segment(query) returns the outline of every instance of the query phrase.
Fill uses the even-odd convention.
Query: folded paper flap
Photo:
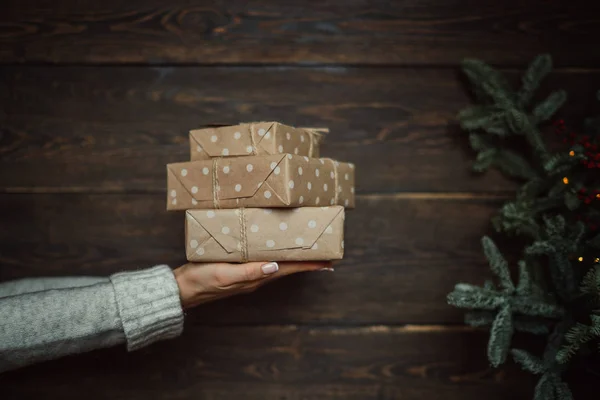
[[[217,190],[218,199],[234,199],[254,196],[259,189],[272,173],[280,173],[282,167],[280,165],[286,155],[277,154],[268,156],[236,158],[215,158],[211,160],[168,164],[169,179],[174,179],[189,193],[191,197],[198,201],[213,200],[213,190]]]
[[[236,158],[223,158],[218,160],[217,167],[217,178],[219,189],[218,195],[220,199],[231,199],[249,197],[255,196],[267,181],[272,174],[278,175],[282,173],[283,166],[282,163],[286,155],[284,154],[276,154],[267,156]],[[272,195],[276,194],[271,190]]]
[[[190,142],[193,158],[195,154],[203,152],[210,158],[224,156],[243,156],[261,154],[271,154],[287,152],[298,154],[313,156],[318,153],[318,147],[323,135],[319,130],[327,128],[296,128],[276,122],[251,122],[231,126],[207,127],[190,131]]]
[[[214,240],[207,230],[203,228],[202,224],[187,210],[186,212],[185,235],[187,244],[186,247],[186,257],[188,260],[193,258],[195,253],[200,249],[203,253],[208,241]]]
[[[240,209],[233,210],[186,210],[186,217],[189,222],[185,225],[188,226],[187,237],[196,241],[195,245],[202,247],[212,238],[221,248],[228,253],[232,253],[240,250],[241,244],[241,229],[239,221]]]
[[[338,218],[343,218],[344,208],[337,206],[332,207],[308,207],[292,209],[246,209],[245,213],[248,242],[252,250],[259,251],[280,250],[298,248],[311,248],[321,236],[333,233],[332,222]],[[302,210],[301,214],[298,210]]]
[[[249,251],[264,251],[303,248],[307,249],[313,247],[315,243],[322,236],[334,233],[334,229],[343,229],[343,224],[333,224],[338,219],[343,219],[344,213],[343,207],[335,206],[331,207],[303,207],[301,213],[297,211],[301,209],[260,209],[256,208],[225,210],[188,210],[189,221],[195,225],[188,232],[188,239],[198,240],[194,233],[198,231],[195,224],[201,227],[229,253],[241,251],[243,242],[242,221],[245,228],[245,241]]]
[[[170,181],[169,186],[177,186],[188,192],[190,196],[196,200],[211,200],[213,197],[212,189],[213,184],[212,173],[212,161],[200,161],[194,162],[175,163],[167,165],[168,175]]]
[[[251,133],[256,148],[260,148],[270,154],[274,146],[276,131],[278,123],[270,122],[258,122],[248,124],[250,135]]]
[[[191,143],[192,148],[196,146],[210,157],[229,156],[243,156],[252,154],[253,150],[249,124],[232,126],[198,129],[190,131],[190,137],[194,143]]]
[[[256,153],[256,148],[260,146],[270,153],[273,147],[272,138],[272,128],[275,123],[271,122],[260,122],[258,123],[246,123],[238,125],[191,130],[190,135],[192,148],[196,146],[210,157],[244,156],[251,155]]]

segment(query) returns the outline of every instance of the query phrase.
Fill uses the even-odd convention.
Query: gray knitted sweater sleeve
[[[106,278],[85,277],[67,278],[39,278],[0,283],[0,372],[45,360],[125,343],[130,352],[159,340],[177,337],[183,330],[183,314],[179,296],[179,289],[169,266],[161,265],[146,270],[118,273]]]

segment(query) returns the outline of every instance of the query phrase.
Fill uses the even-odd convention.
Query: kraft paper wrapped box
[[[216,158],[206,161],[197,161],[171,164],[167,164],[167,210],[204,209],[227,209],[243,207],[298,207],[339,205],[349,208],[354,208],[354,165],[323,158],[311,158],[286,154],[263,156],[233,157]]]
[[[230,126],[192,130],[189,135],[190,141],[190,153],[192,161],[207,160],[216,157],[266,155],[288,153],[302,156],[319,157],[319,146],[322,140],[322,134],[318,132],[324,128],[296,128],[276,122],[256,122]]]
[[[224,262],[269,261],[335,260],[343,258],[344,244],[344,208],[340,206],[330,207],[305,207],[290,209],[246,208],[222,210],[187,210],[186,215],[186,254],[189,262]]]

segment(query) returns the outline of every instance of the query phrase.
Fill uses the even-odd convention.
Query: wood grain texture
[[[6,105],[0,115],[0,191],[42,191],[159,192],[165,188],[165,163],[189,160],[187,130],[212,123],[233,123],[257,120],[279,120],[293,125],[328,126],[332,129],[322,150],[325,155],[357,164],[357,193],[432,192],[505,192],[515,187],[493,171],[482,177],[475,177],[470,169],[473,154],[468,148],[466,135],[452,125],[457,111],[470,102],[455,70],[446,69],[362,68],[250,68],[38,67],[21,68],[5,67],[0,69],[0,101]],[[600,85],[600,72],[571,71],[553,74],[541,91],[541,97],[552,88],[566,88],[572,98],[563,113],[568,122],[590,114],[595,101],[595,91]]]
[[[104,350],[51,362],[0,375],[0,384],[4,393],[16,399],[51,399],[126,399],[130,400],[179,399],[320,400],[325,399],[376,400],[409,399],[439,399],[458,400],[482,398],[491,399],[531,399],[532,378],[513,369],[490,370],[484,355],[486,334],[461,328],[443,329],[436,327],[419,329],[378,326],[355,328],[319,328],[288,326],[233,328],[207,327],[187,324],[183,337],[128,354],[122,349]]]
[[[283,279],[252,294],[208,305],[189,317],[206,324],[250,324],[273,323],[346,325],[372,323],[456,323],[462,321],[462,312],[446,305],[445,296],[458,281],[480,283],[489,276],[489,269],[482,254],[479,242],[480,236],[489,230],[489,218],[499,205],[498,201],[397,199],[392,196],[359,196],[356,209],[348,213],[346,220],[346,258],[337,265],[335,273],[315,272]],[[0,196],[3,226],[0,235],[0,280],[42,276],[81,275],[107,275],[116,271],[143,268],[163,262],[174,267],[184,262],[184,217],[182,213],[165,211],[167,197],[162,195],[6,194]]]
[[[590,50],[600,30],[600,24],[594,17],[596,10],[593,2],[550,0],[519,1],[419,0],[391,1],[339,0],[294,0],[290,1],[264,0],[249,2],[243,0],[225,1],[177,0],[166,3],[160,0],[102,1],[58,0],[50,3],[44,0],[27,1],[7,0],[3,4],[0,22],[0,62],[85,63],[205,64],[226,63],[296,63],[300,64],[329,63],[344,64],[455,65],[464,57],[478,56],[494,63],[509,65],[523,65],[539,52],[551,52],[559,65],[578,66],[600,66],[600,55]]]

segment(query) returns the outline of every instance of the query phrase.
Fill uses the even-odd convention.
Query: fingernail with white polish
[[[334,268],[323,268],[318,271],[323,271],[334,272]]]
[[[279,267],[277,263],[275,262],[272,262],[265,264],[261,267],[264,274],[272,274],[278,271],[279,269]]]

